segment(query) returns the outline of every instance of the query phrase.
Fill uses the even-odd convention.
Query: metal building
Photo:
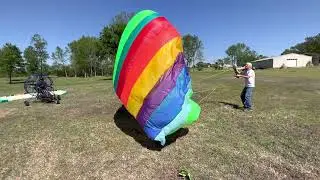
[[[276,68],[280,68],[281,66],[292,67],[306,67],[306,66],[309,62],[312,63],[312,56],[310,56],[299,54],[292,53],[290,54],[289,54],[273,57],[261,59],[257,60],[252,62],[253,66],[257,69]]]

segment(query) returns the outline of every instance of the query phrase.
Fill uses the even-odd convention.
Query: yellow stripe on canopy
[[[180,36],[175,38],[174,38],[163,46],[153,57],[150,61],[137,80],[131,90],[130,95],[128,99],[127,108],[130,113],[135,117],[136,117],[140,109],[143,104],[145,98],[155,85],[161,77],[174,63],[179,53],[183,51],[182,41]]]

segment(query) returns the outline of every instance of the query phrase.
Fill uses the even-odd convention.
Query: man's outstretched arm
[[[253,77],[253,75],[247,75],[249,76],[245,75],[243,75],[239,74],[234,76],[238,77],[247,78]]]

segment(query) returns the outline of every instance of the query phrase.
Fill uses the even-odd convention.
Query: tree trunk
[[[97,74],[96,68],[97,69],[96,67],[97,65],[96,66],[97,63],[95,61],[94,66],[94,73],[96,78]]]
[[[103,63],[99,64],[102,66],[100,66],[101,70],[101,76],[103,76]]]
[[[9,84],[12,84],[12,72],[9,72]]]
[[[94,76],[93,75],[93,61],[91,57],[90,59],[90,77]]]
[[[193,57],[192,60],[192,72],[194,72],[195,64],[195,57]],[[195,56],[195,55],[194,54],[194,56]]]
[[[101,72],[102,76],[104,76],[104,70],[102,65]]]
[[[67,70],[65,66],[64,70],[65,68],[65,77],[68,77]]]

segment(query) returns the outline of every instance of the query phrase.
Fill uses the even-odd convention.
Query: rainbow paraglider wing
[[[198,119],[200,112],[200,106],[191,99],[192,93],[191,80],[188,69],[186,66],[183,51],[182,39],[180,35],[177,31],[169,22],[166,18],[151,10],[143,10],[136,14],[128,23],[122,35],[117,52],[113,76],[113,84],[117,95],[128,111],[134,116],[149,138],[156,141],[160,141],[164,146],[166,136],[173,133],[183,126],[191,124]]]

